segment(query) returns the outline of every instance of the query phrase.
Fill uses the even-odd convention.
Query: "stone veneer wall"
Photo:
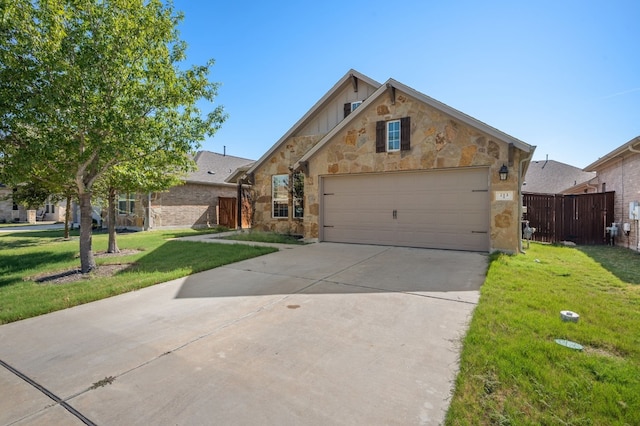
[[[254,182],[252,189],[255,199],[254,221],[253,228],[260,231],[269,231],[287,234],[304,235],[304,223],[307,219],[298,219],[272,218],[271,192],[272,188],[271,176],[279,174],[291,174],[291,169],[301,157],[323,137],[323,135],[293,137],[287,140],[257,171],[254,175]],[[305,176],[305,203],[309,197],[306,188],[308,178]],[[290,199],[289,210],[292,213],[292,204]],[[305,204],[305,217],[307,214],[307,209]]]
[[[319,150],[309,161],[309,174],[305,178],[305,214],[302,234],[308,238],[318,238],[320,202],[319,178],[326,175],[400,171],[409,170],[431,170],[462,167],[475,167],[482,166],[490,168],[491,213],[491,250],[519,251],[519,232],[520,226],[518,188],[518,168],[521,157],[526,154],[514,148],[510,164],[509,159],[509,148],[506,143],[495,141],[489,136],[449,117],[437,110],[399,92],[393,105],[388,96],[380,97],[375,104],[365,105],[357,118],[333,137],[332,141]],[[288,173],[287,167],[294,164],[322,135],[315,139],[309,138],[293,138],[267,161],[256,173],[254,189],[260,194],[256,204],[256,222],[261,228],[281,232],[291,229],[291,221],[271,219],[271,174]],[[398,119],[407,116],[411,117],[411,150],[387,153],[375,153],[375,133],[377,121]],[[513,191],[514,201],[498,201],[493,198],[493,191]],[[509,176],[507,181],[499,181],[498,171],[503,164],[509,165]]]
[[[637,224],[629,218],[629,203],[635,201],[640,201],[640,154],[635,154],[625,158],[621,158],[617,161],[597,172],[598,182],[598,192],[602,192],[602,184],[606,183],[606,191],[615,191],[614,206],[614,217],[616,222],[620,223],[620,230],[622,233],[622,223],[627,222],[631,224],[631,231],[628,241],[626,236],[617,238],[617,245],[627,247],[628,242],[630,248],[638,250],[638,242],[637,237],[638,233]],[[606,226],[610,226],[609,222]]]

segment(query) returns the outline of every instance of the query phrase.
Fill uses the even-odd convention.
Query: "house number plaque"
[[[514,192],[512,191],[494,191],[495,196],[495,200],[500,201],[513,201],[514,197]]]

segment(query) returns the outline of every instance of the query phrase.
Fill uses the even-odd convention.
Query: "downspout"
[[[532,157],[536,147],[532,147],[533,149],[529,152],[527,156],[519,161],[518,178],[518,197],[519,201],[518,212],[519,221],[520,221],[518,228],[519,248],[520,253],[524,253],[523,243],[522,242],[523,238],[522,231],[522,222],[521,222],[523,215],[523,204],[522,185],[524,177],[522,171],[523,165],[526,161],[530,161]]]
[[[640,252],[640,221],[636,221],[636,250]],[[633,144],[632,144],[627,147],[630,152],[635,153],[640,153],[640,150],[633,148]],[[624,207],[624,198],[623,200],[623,209]],[[623,195],[624,197],[624,192]]]

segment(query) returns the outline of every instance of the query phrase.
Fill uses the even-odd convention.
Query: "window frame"
[[[272,188],[271,195],[271,215],[273,219],[289,219],[289,174],[277,174],[271,176],[271,184]],[[276,180],[280,180],[284,181],[281,184],[277,184]],[[281,191],[277,191],[278,188],[285,188]]]
[[[390,120],[386,122],[386,152],[396,152],[401,150],[402,143],[401,138],[401,120],[397,119],[398,120]],[[391,135],[391,131],[398,136],[393,138],[394,146],[397,142],[397,148],[392,148],[390,144],[391,144],[392,140]],[[397,125],[397,129],[391,129],[391,125]]]
[[[363,102],[364,101],[353,101],[355,102],[351,102],[351,112],[355,111]]]
[[[133,215],[135,212],[135,193],[118,193],[118,215],[121,216]],[[124,209],[120,207],[124,205]]]
[[[55,205],[51,198],[47,198],[46,202],[45,203],[45,213],[49,213],[54,214],[55,212]]]

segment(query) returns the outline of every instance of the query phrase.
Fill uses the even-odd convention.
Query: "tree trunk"
[[[116,210],[117,194],[115,188],[110,188],[108,194],[108,253],[119,253],[120,251],[117,245],[116,236],[116,222],[117,214]]]
[[[88,273],[95,269],[96,265],[92,250],[92,216],[91,193],[82,193],[79,195],[81,220],[80,235],[80,249],[81,271],[84,274]]]
[[[70,236],[69,224],[71,215],[71,200],[70,196],[67,196],[66,200],[66,204],[64,228],[64,238],[65,240],[69,240]]]

